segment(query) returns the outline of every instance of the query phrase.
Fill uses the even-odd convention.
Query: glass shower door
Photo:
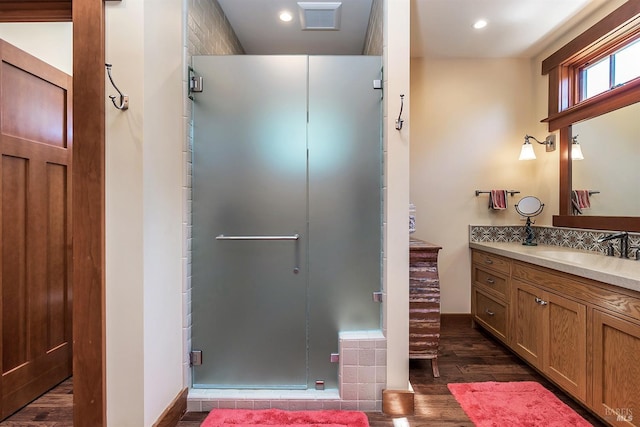
[[[200,56],[193,59],[194,68],[204,79],[204,90],[194,101],[192,272],[192,348],[202,351],[203,365],[193,367],[193,387],[240,388],[307,388],[307,149],[306,140],[307,90],[307,58],[300,56]]]

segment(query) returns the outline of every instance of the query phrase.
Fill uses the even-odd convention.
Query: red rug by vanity
[[[536,427],[540,426],[551,427],[564,427],[568,426],[587,427],[591,425],[552,393],[537,382],[482,382],[480,383],[468,383],[448,384],[448,387],[465,412],[477,427],[501,426],[520,427]]]
[[[369,427],[367,416],[363,412],[355,411],[328,410],[308,411],[288,411],[276,409],[260,410],[218,409],[213,409],[203,422],[200,427],[224,427],[228,426],[239,427],[271,427],[275,426],[304,427],[316,426],[321,427]]]

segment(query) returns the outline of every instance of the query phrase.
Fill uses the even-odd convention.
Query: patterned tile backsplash
[[[584,250],[604,253],[608,243],[613,243],[616,256],[619,256],[619,244],[615,241],[598,243],[597,239],[611,233],[607,231],[554,227],[533,226],[535,237],[534,241],[541,245],[561,246],[580,250]],[[497,226],[471,225],[469,229],[470,234],[469,237],[470,242],[522,242],[525,238],[525,233],[524,226]],[[640,246],[640,233],[629,233],[629,246]]]

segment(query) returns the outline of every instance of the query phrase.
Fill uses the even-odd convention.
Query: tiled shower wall
[[[371,12],[363,50],[363,55],[375,55],[382,56],[383,52],[383,0],[373,0]]]
[[[189,396],[188,410],[208,410],[219,407],[233,408],[335,409],[381,410],[382,390],[386,384],[386,340],[380,331],[347,332],[340,336],[339,343],[341,358],[339,370],[339,390],[329,390],[323,391],[309,390],[302,392],[290,391],[272,392],[240,390],[236,391],[222,390],[192,390]],[[186,64],[191,64],[193,55],[226,55],[244,54],[244,50],[216,0],[186,0],[188,9],[184,52]],[[188,97],[188,71],[184,70],[184,119],[185,139],[183,150],[184,163],[183,182],[183,309],[184,385],[191,385],[191,372],[187,353],[191,348],[191,258],[192,226],[191,220],[192,192],[192,173],[193,135],[192,104]],[[365,49],[365,54],[382,55],[382,0],[374,0]]]
[[[542,245],[560,246],[575,249],[604,253],[608,242],[598,243],[597,239],[611,233],[607,231],[589,230],[569,228],[551,227],[533,226],[535,237],[535,242]],[[522,242],[525,238],[524,226],[490,226],[472,225],[469,230],[470,234],[469,238],[470,242]],[[629,246],[638,246],[640,243],[640,234],[636,233],[629,233]],[[614,244],[617,257],[619,253],[618,245]]]

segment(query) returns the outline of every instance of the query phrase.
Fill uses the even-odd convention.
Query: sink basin
[[[603,256],[596,253],[589,253],[573,251],[568,251],[549,249],[542,249],[544,250],[539,250],[532,253],[538,256],[543,257],[551,259],[572,262],[588,262],[594,257],[599,257]]]

